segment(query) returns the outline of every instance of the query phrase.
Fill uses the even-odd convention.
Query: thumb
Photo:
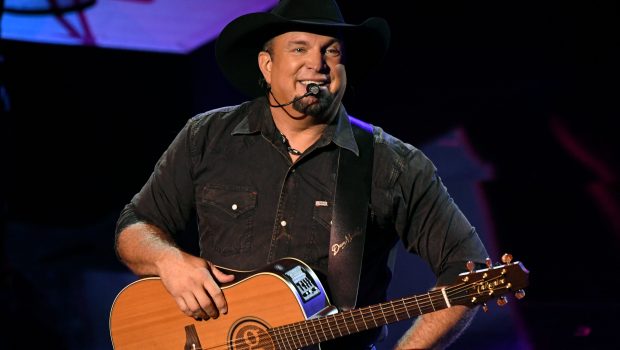
[[[347,81],[346,70],[344,64],[337,64],[334,70],[334,73],[332,77],[332,83],[330,87],[330,92],[334,94],[338,104],[343,96],[346,89]]]
[[[230,282],[234,280],[235,276],[231,274],[227,274],[222,271],[216,266],[210,263],[209,264],[212,275],[216,278],[218,282],[222,283],[226,283]]]
[[[339,110],[342,99],[346,89],[347,80],[345,68],[343,64],[338,64],[335,68],[332,83],[330,87],[330,92],[334,94],[334,99],[331,104],[326,111],[325,115],[331,117]]]

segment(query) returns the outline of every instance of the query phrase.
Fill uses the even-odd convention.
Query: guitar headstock
[[[486,301],[493,299],[497,299],[497,305],[504,306],[507,302],[506,294],[513,292],[517,299],[522,299],[525,295],[523,288],[528,286],[528,278],[529,272],[520,261],[512,262],[512,256],[509,254],[503,254],[502,259],[503,265],[492,266],[490,259],[487,258],[487,268],[479,270],[474,270],[474,264],[468,261],[467,265],[469,272],[460,274],[455,284],[445,289],[451,304],[457,304],[470,306],[477,305],[483,305],[484,311],[487,311]]]

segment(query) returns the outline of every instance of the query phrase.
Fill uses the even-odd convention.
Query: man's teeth
[[[319,85],[319,86],[324,85],[324,82],[316,81],[302,81],[300,82],[304,85],[312,84],[311,83]]]

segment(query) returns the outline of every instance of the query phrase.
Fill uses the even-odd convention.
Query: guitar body
[[[305,320],[328,305],[324,290],[320,282],[312,270],[299,260],[288,258],[279,261],[259,271],[234,273],[242,278],[222,288],[228,304],[228,313],[215,319],[197,321],[181,312],[173,299],[157,277],[141,279],[127,286],[120,292],[115,300],[110,313],[110,330],[113,346],[116,350],[145,349],[273,349],[277,348],[266,329]]]

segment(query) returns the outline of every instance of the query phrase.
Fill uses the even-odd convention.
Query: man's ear
[[[261,71],[265,80],[268,84],[271,84],[271,74],[272,62],[271,55],[266,51],[261,51],[258,55],[258,62],[259,68]]]

